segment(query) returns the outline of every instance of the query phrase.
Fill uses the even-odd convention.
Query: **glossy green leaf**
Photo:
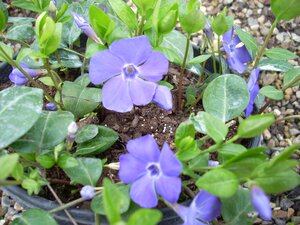
[[[13,59],[13,56],[14,52],[12,48],[13,47],[11,47],[7,45],[2,42],[0,42],[0,47],[4,50],[6,54],[4,54],[0,49],[0,61],[4,62],[8,62],[10,60],[8,59]]]
[[[108,0],[112,8],[117,15],[129,28],[133,30],[137,29],[138,25],[137,17],[130,7],[122,0]]]
[[[98,126],[93,124],[87,124],[79,129],[75,139],[76,143],[80,143],[79,144],[92,139],[98,134]]]
[[[117,194],[112,196],[113,197],[115,202],[118,202],[120,211],[121,214],[125,212],[129,209],[130,204],[129,189],[130,189],[128,185],[117,185],[114,187],[117,191]],[[102,193],[94,198],[93,199],[91,205],[92,210],[96,213],[101,215],[105,215],[103,193]]]
[[[215,79],[211,82],[209,84],[206,88],[204,92],[203,99],[203,104],[205,111],[214,116],[220,119],[225,122],[238,116],[242,113],[248,104],[249,98],[249,93],[247,85],[243,78],[239,76],[231,74],[227,74],[219,77]]]
[[[67,51],[62,50],[58,50],[56,54],[56,56],[52,55],[51,54],[50,61],[50,62],[54,68],[55,67],[76,68],[80,68],[82,65],[82,63],[78,55]],[[55,56],[59,57],[59,62],[58,60]]]
[[[204,113],[204,121],[207,132],[210,137],[217,143],[223,142],[224,141],[229,129],[228,128],[223,121],[207,113]]]
[[[162,213],[158,210],[150,209],[139,209],[133,213],[129,218],[127,225],[135,225],[139,224],[148,225],[155,225],[159,223],[162,217]]]
[[[146,12],[149,10],[153,9],[157,1],[158,0],[133,0],[132,2],[135,4],[141,13],[142,15],[146,16]]]
[[[71,180],[71,182],[78,183],[84,185],[88,185],[95,186],[102,173],[102,163],[100,159],[92,158],[76,158],[76,160],[78,164],[76,165],[77,166],[64,168],[64,170]]]
[[[93,155],[104,151],[108,149],[116,142],[118,138],[118,134],[116,132],[109,128],[104,126],[98,126],[98,134],[92,139],[83,143],[79,144],[77,147],[76,155],[88,155],[93,154]]]
[[[32,25],[32,23],[23,23],[21,24],[16,24],[10,27],[7,32],[6,37],[10,39],[16,40],[27,41],[32,41],[35,35],[34,29]]]
[[[293,68],[293,66],[287,62],[282,60],[267,59],[264,59],[259,63],[258,67],[262,70],[271,71],[283,72],[287,72],[289,70]]]
[[[68,132],[67,130],[69,125],[74,119],[74,117],[72,113],[65,111],[58,111],[54,112],[45,112],[40,116],[38,120],[30,130],[25,135],[11,146],[18,152],[27,153],[32,153],[37,152],[38,154],[49,150],[63,141],[66,137]]]
[[[200,64],[208,60],[211,56],[210,54],[205,54],[207,55],[201,55],[194,58],[188,61],[188,64]]]
[[[280,154],[276,156],[271,159],[269,164],[269,168],[271,168],[277,165],[278,165],[284,161],[289,159],[294,152],[298,149],[300,148],[300,144],[296,144],[291,146],[290,146],[283,150]]]
[[[189,120],[193,123],[196,130],[198,132],[205,134],[207,134],[207,131],[204,120],[204,116],[205,112],[201,111],[199,112],[195,115],[194,113],[190,114]]]
[[[252,59],[254,59],[256,55],[256,54],[259,49],[256,39],[250,34],[249,33],[244,31],[238,27],[237,28],[236,26],[235,31],[242,42],[243,43],[244,43],[251,56]]]
[[[240,123],[237,133],[240,138],[252,138],[257,136],[261,134],[264,130],[268,128],[275,122],[275,118],[273,114],[266,114],[262,115],[254,115],[247,118]]]
[[[75,83],[80,85],[84,87],[87,87],[90,83],[90,81],[89,74],[84,74],[76,78],[75,82],[74,80]]]
[[[195,129],[192,123],[188,121],[186,122],[182,122],[178,127],[176,130],[175,138],[175,142],[176,146],[179,146],[180,142],[185,138],[187,137],[191,137],[193,140],[195,136]]]
[[[5,6],[1,0],[0,2],[0,32],[5,29],[6,25],[8,21],[8,12]]]
[[[218,151],[218,158],[221,163],[226,162],[228,160],[229,160],[235,156],[236,156],[243,152],[247,151],[247,150],[244,146],[239,144],[229,143],[230,144],[226,144],[222,145]]]
[[[164,15],[163,16],[160,20],[158,24],[158,32],[161,34],[166,34],[172,31],[176,25],[178,14],[178,5],[176,4],[174,8],[175,9],[170,9],[169,11],[165,13],[161,12],[160,15]]]
[[[284,78],[284,86],[288,86],[295,87],[300,85],[300,68],[294,68],[289,70],[285,73]]]
[[[153,49],[161,52],[165,55],[168,60],[169,61],[177,64],[181,64],[181,60],[179,56],[175,51],[175,50],[169,48],[161,47],[155,47],[157,48]]]
[[[45,225],[58,225],[58,224],[53,218],[50,214],[50,213],[41,209],[33,208],[34,209],[29,209],[22,213],[21,216],[16,218],[12,223],[12,225],[40,225],[42,220],[42,224]]]
[[[87,44],[86,50],[85,54],[86,58],[90,58],[95,54],[98,52],[99,52],[106,49],[106,46],[101,44],[97,43],[90,39],[88,39]]]
[[[279,48],[271,48],[265,52],[265,54],[268,58],[278,60],[289,60],[294,59],[299,57],[295,54],[285,49]]]
[[[300,15],[300,4],[299,0],[289,0],[288,2],[284,0],[271,0],[271,8],[273,13],[278,19],[289,20],[294,18]]]
[[[254,222],[255,217],[249,217],[249,213],[250,215],[254,210],[251,203],[250,198],[250,192],[248,189],[244,189],[240,188],[236,193],[236,194],[229,198],[225,198],[221,199],[222,203],[222,216],[225,221],[226,225],[246,225],[253,224]]]
[[[5,179],[12,173],[18,162],[19,156],[18,154],[8,154],[10,155],[5,155],[1,157],[0,158],[1,171],[0,176],[0,180],[4,180]]]
[[[271,99],[275,100],[279,100],[283,99],[284,95],[282,90],[279,90],[277,89],[273,86],[265,86],[261,88],[260,91],[261,94]]]
[[[47,76],[42,77],[38,78],[39,81],[46,85],[50,87],[55,87],[55,85],[51,77]]]
[[[48,40],[41,44],[40,42],[40,44],[41,52],[45,54],[45,55],[49,55],[57,50],[61,41],[62,31],[62,23],[56,23],[55,26],[55,30],[51,37]]]
[[[230,28],[227,24],[226,17],[226,8],[224,8],[224,10],[215,17],[211,25],[212,29],[216,34],[220,36],[221,35],[225,34]]]
[[[67,81],[65,81],[62,90],[63,98],[62,98],[65,109],[73,113],[77,119],[78,118],[82,117],[86,114],[91,112],[98,107],[101,101],[101,90],[97,88],[94,88],[84,87],[80,85],[73,82]]]
[[[206,173],[198,179],[196,183],[197,187],[202,188],[214,195],[219,196],[217,197],[224,198],[231,197],[237,191],[239,183],[238,182],[237,178],[233,173],[229,171],[224,169],[219,168],[210,171]]]
[[[26,133],[36,122],[39,118],[42,112],[42,105],[43,93],[41,89],[32,88],[23,86],[8,88],[0,92],[0,128],[1,132],[0,139],[0,149],[4,148],[15,141]]]
[[[23,61],[24,58],[33,53],[33,50],[30,48],[22,48],[19,52],[17,56],[16,61],[18,63],[22,61]]]
[[[43,167],[47,169],[49,169],[54,166],[55,162],[55,161],[52,155],[48,154],[43,154],[45,155],[41,155],[37,157],[36,156],[36,161]]]
[[[71,156],[67,155],[63,154],[65,155],[60,156],[57,163],[60,168],[65,169],[73,167],[80,165],[79,164],[76,158],[75,158]]]
[[[23,164],[17,163],[14,168],[12,172],[11,171],[11,176],[16,180],[21,180],[23,177],[24,173],[24,169],[22,165]]]
[[[200,151],[197,145],[197,142],[192,137],[188,136],[180,140],[179,144],[176,144],[176,147],[178,150],[176,154],[176,157],[181,161],[187,161],[192,159],[198,155]]]
[[[41,12],[45,11],[49,4],[51,0],[34,0],[36,1],[28,0],[13,0],[12,3],[13,6],[24,9],[32,11],[41,13]]]

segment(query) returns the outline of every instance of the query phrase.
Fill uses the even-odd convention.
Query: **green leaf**
[[[166,34],[172,31],[176,25],[178,14],[178,6],[179,5],[175,4],[167,11],[165,12],[161,10],[160,9],[160,13],[161,17],[158,24],[158,30],[159,34]],[[165,4],[166,6],[166,3]]]
[[[287,72],[289,70],[293,68],[293,66],[287,62],[282,60],[267,59],[264,59],[259,63],[258,67],[262,70],[271,71],[283,72]]]
[[[211,56],[210,54],[205,54],[207,55],[201,55],[194,58],[188,61],[188,64],[200,64],[208,60]]]
[[[116,142],[118,138],[118,134],[116,132],[109,128],[104,126],[98,126],[98,134],[92,139],[88,141],[82,143],[77,146],[77,150],[75,154],[76,155],[91,155],[97,154],[104,151],[108,149]]]
[[[200,151],[197,145],[197,142],[192,137],[188,136],[180,140],[180,141],[178,145],[176,145],[178,152],[176,153],[176,157],[181,161],[186,161],[190,160],[194,158],[198,155]]]
[[[228,31],[230,27],[227,25],[226,14],[226,8],[224,8],[224,10],[215,17],[211,25],[213,31],[219,36],[224,34]]]
[[[146,12],[149,10],[153,9],[157,1],[158,0],[133,0],[132,2],[135,4],[141,13],[141,15],[146,16]]]
[[[221,199],[222,203],[222,216],[225,221],[226,225],[246,225],[253,224],[255,218],[253,217],[249,217],[249,213],[250,214],[254,211],[255,211],[252,206],[250,199],[250,192],[248,189],[244,189],[240,188],[236,193],[236,194],[229,198],[227,198]]]
[[[238,27],[237,28],[236,26],[235,31],[240,39],[242,43],[244,43],[251,56],[252,59],[254,59],[256,55],[256,54],[259,49],[256,39],[250,34],[244,31]]]
[[[300,148],[300,144],[297,144],[290,146],[283,150],[280,154],[276,156],[271,159],[269,164],[269,168],[271,168],[281,163],[286,160],[288,160],[291,155],[298,149]]]
[[[16,61],[18,63],[22,61],[23,61],[24,58],[29,55],[33,53],[33,50],[30,48],[22,48],[19,52],[17,56]]]
[[[0,53],[0,61],[4,62],[8,62],[9,60],[13,59],[13,55],[14,53],[13,49],[9,46],[5,44],[2,42],[0,42],[0,47],[5,51],[6,55],[3,54],[1,50]],[[5,56],[7,55],[8,57]]]
[[[8,12],[5,6],[1,0],[0,3],[0,32],[4,30],[8,21]]]
[[[60,156],[57,163],[60,168],[65,169],[77,166],[79,165],[78,160],[77,162],[76,158],[63,154],[65,155]]]
[[[38,154],[48,151],[53,147],[57,145],[63,141],[66,137],[68,132],[67,130],[70,123],[74,120],[74,116],[70,112],[64,111],[57,111],[55,112],[43,112],[43,113],[38,120],[25,136],[24,136],[17,141],[12,146],[17,152],[28,153],[32,153],[36,152]]]
[[[288,86],[295,87],[300,85],[300,68],[294,68],[289,70],[285,73],[284,78],[284,86]],[[298,82],[295,81],[299,80],[298,81]],[[293,82],[293,86],[292,84]]]
[[[225,198],[230,197],[237,191],[239,183],[236,177],[233,173],[229,171],[224,169],[219,168],[210,171],[206,173],[198,179],[196,183],[197,187],[202,188],[214,195],[215,195],[221,198]]]
[[[164,35],[162,43],[158,46],[164,48],[169,49],[173,52],[178,56],[174,58],[175,61],[173,62],[180,65],[183,61],[185,51],[186,47],[186,37],[181,33],[175,30],[173,30],[173,31],[166,35]],[[191,60],[193,57],[193,50],[191,45],[190,45],[188,54],[187,59],[187,61]],[[179,59],[180,59],[180,61],[176,61]]]
[[[64,50],[58,50],[56,54],[56,56],[52,55],[50,57],[50,63],[51,63],[53,67],[59,67],[74,68],[78,68],[82,66],[82,63],[78,55]],[[57,55],[59,58],[59,62],[58,59],[56,57]]]
[[[295,54],[285,49],[279,48],[271,48],[265,52],[265,54],[268,58],[278,60],[289,60],[294,59],[299,57]]]
[[[90,83],[90,81],[89,74],[84,74],[76,78],[75,82],[74,80],[75,83],[80,85],[84,87],[87,87]]]
[[[90,58],[95,54],[98,52],[99,52],[106,49],[106,46],[105,46],[101,44],[97,43],[90,39],[88,39],[87,44],[86,50],[85,54],[86,58]]]
[[[115,202],[118,202],[119,207],[120,211],[121,214],[125,212],[129,209],[130,203],[129,191],[130,187],[129,185],[117,185],[114,187],[117,191],[117,194],[112,196],[113,197]],[[101,215],[105,215],[103,193],[102,193],[94,198],[93,199],[91,205],[92,210],[96,213]]]
[[[223,121],[207,113],[204,113],[204,120],[206,129],[209,136],[217,143],[223,142],[228,132],[228,128]]]
[[[82,117],[86,114],[91,112],[98,107],[101,101],[101,90],[97,88],[94,88],[84,87],[80,85],[73,82],[67,81],[65,81],[63,85],[62,92],[63,98],[62,98],[65,109],[73,113],[77,119],[78,118]]]
[[[98,133],[98,126],[93,124],[88,124],[80,128],[77,134],[75,139],[76,143],[80,143],[79,144],[90,140],[94,138]]]
[[[300,4],[299,0],[289,0],[288,2],[284,0],[271,0],[271,8],[273,13],[278,19],[289,20],[294,18],[300,15]]]
[[[209,157],[209,153],[205,154],[198,155],[198,156],[193,158],[189,163],[188,168],[194,171],[202,171],[203,169],[201,168],[209,166],[208,165]]]
[[[153,50],[156,50],[161,52],[165,55],[168,60],[168,61],[178,64],[182,63],[181,62],[181,60],[177,53],[176,54],[175,50],[169,48],[161,47],[157,47]]]
[[[265,86],[261,88],[259,92],[263,95],[271,99],[275,100],[279,100],[283,99],[284,95],[282,90],[279,90],[277,89],[273,86]]]
[[[41,223],[41,221],[43,221],[42,224],[45,225],[58,225],[58,224],[48,212],[41,209],[34,208],[32,209],[28,209],[24,212],[22,213],[20,217],[17,217],[14,221],[13,219],[12,225],[40,225]]]
[[[55,85],[51,77],[47,76],[42,77],[38,78],[39,81],[46,85],[50,87],[55,87]]]
[[[18,154],[8,154],[10,155],[5,155],[1,157],[0,158],[1,171],[0,176],[0,180],[4,180],[5,179],[12,173],[18,162],[19,156]]]
[[[22,165],[23,164],[17,163],[14,168],[15,169],[11,172],[11,176],[16,180],[21,180],[23,177],[24,173],[24,169]]]
[[[16,24],[10,27],[7,32],[6,37],[10,39],[24,41],[32,41],[33,39],[35,34],[34,29],[32,25],[32,23],[23,23],[21,24]]]
[[[206,88],[204,92],[203,99],[203,104],[205,111],[214,116],[220,119],[225,122],[236,117],[240,115],[248,105],[249,97],[249,93],[247,85],[243,78],[239,76],[231,74],[227,74],[219,77],[210,82]]]
[[[129,28],[133,30],[137,29],[138,25],[137,17],[130,7],[122,0],[108,0],[109,2],[109,3],[114,11],[118,16]]]
[[[124,199],[129,197],[127,196],[122,196],[122,194],[112,183],[109,179],[105,178],[103,182],[104,184],[103,198],[104,206],[105,213],[109,223],[113,225],[116,224],[122,220],[120,214],[121,209],[122,205],[126,200]]]
[[[12,5],[18,8],[20,8],[32,11],[42,13],[40,12],[46,11],[46,9],[48,6],[50,2],[50,0],[34,0],[36,1],[28,0],[13,0],[12,3]]]
[[[57,50],[58,47],[61,42],[62,32],[62,23],[56,23],[55,26],[55,30],[51,37],[44,42],[45,43],[40,44],[41,52],[45,54],[45,55],[49,55]]]
[[[139,209],[133,213],[129,218],[127,225],[135,225],[139,224],[148,225],[155,225],[159,223],[162,217],[162,213],[158,210],[148,209]]]
[[[201,111],[199,112],[195,115],[193,114],[195,113],[191,113],[189,119],[193,124],[197,132],[204,133],[202,134],[207,134],[207,131],[204,120],[204,116],[205,112]]]
[[[48,154],[44,154],[46,155],[41,155],[36,158],[36,161],[43,167],[47,169],[49,169],[54,166],[55,162],[55,161],[52,155]]]
[[[41,89],[32,88],[23,86],[15,87],[8,88],[0,92],[0,128],[1,132],[0,139],[0,149],[4,148],[12,143],[22,136],[33,126],[40,116],[42,112],[42,104],[43,93]]]
[[[262,115],[254,115],[247,118],[240,123],[237,133],[240,138],[251,138],[255,137],[259,135],[266,129],[272,125],[275,121],[275,118],[273,114],[266,114]]]
[[[229,143],[230,144],[225,144],[221,146],[218,152],[218,158],[221,163],[223,163],[237,155],[238,155],[243,152],[247,151],[247,150],[244,146],[239,144]]]
[[[77,161],[77,165],[73,167],[68,167],[63,169],[70,178],[72,183],[73,182],[78,183],[84,185],[88,185],[95,186],[102,173],[102,163],[100,159],[92,158],[77,158],[76,161]]]
[[[185,138],[187,137],[191,137],[193,140],[195,136],[195,129],[192,123],[188,121],[181,123],[176,130],[175,138],[175,142],[176,146],[179,146],[180,142]]]

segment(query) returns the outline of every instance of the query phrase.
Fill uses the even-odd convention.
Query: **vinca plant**
[[[285,49],[267,46],[277,24],[300,16],[300,0],[270,0],[275,20],[261,47],[251,35],[235,24],[233,16],[228,16],[226,7],[215,16],[206,16],[201,10],[201,3],[197,0],[134,0],[130,3],[122,0],[88,0],[84,1],[58,0],[35,0],[29,1],[13,0],[11,4],[15,7],[34,12],[35,17],[10,17],[4,3],[0,1],[0,61],[10,64],[12,68],[9,78],[9,87],[0,91],[0,185],[5,192],[12,186],[20,186],[30,195],[41,195],[46,187],[56,200],[58,206],[49,209],[29,208],[11,223],[15,225],[60,224],[56,212],[64,211],[71,224],[79,224],[67,210],[87,201],[95,217],[90,219],[96,225],[102,224],[121,225],[143,225],[167,224],[165,208],[171,209],[178,218],[173,224],[195,225],[218,224],[246,225],[254,222],[257,216],[266,221],[272,221],[271,195],[289,191],[300,184],[300,177],[295,169],[300,163],[290,157],[299,150],[300,144],[291,145],[272,158],[267,153],[268,147],[250,145],[251,140],[260,136],[265,129],[283,120],[299,118],[299,114],[276,120],[274,115],[264,112],[271,102],[283,99],[285,89],[300,86],[300,68],[290,64],[288,60],[298,58],[295,54]],[[160,132],[160,138],[165,141],[163,145],[159,144],[152,130],[141,133],[125,143],[120,141],[120,134],[104,123],[103,112],[115,113],[120,118],[131,113],[138,116],[137,110],[151,105],[173,115],[184,115],[184,122],[179,123],[171,141]],[[53,180],[50,176],[53,170],[60,171],[68,182],[61,187],[69,190],[71,201],[63,203],[53,187]],[[262,71],[276,71],[284,74],[284,81],[281,90],[274,86],[261,86],[258,81]],[[193,34],[204,31],[201,47],[191,42]],[[20,43],[21,49],[16,53],[9,43]],[[119,147],[116,160],[112,160],[117,145]],[[89,119],[97,117],[97,121]]]

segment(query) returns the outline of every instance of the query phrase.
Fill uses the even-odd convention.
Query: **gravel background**
[[[241,27],[252,34],[257,40],[259,44],[262,44],[274,20],[270,7],[270,0],[252,0],[248,1],[244,0],[202,0],[202,8],[205,13],[213,16],[223,9],[224,6],[227,6],[229,14],[235,16],[235,24]],[[283,225],[289,223],[286,221],[291,221],[295,224],[300,224],[300,189],[299,187],[290,192],[275,196],[272,196],[273,222],[268,222],[257,219],[256,224],[272,224]],[[300,143],[300,119],[295,119],[276,124],[264,132],[262,143],[269,147],[271,154],[275,155],[282,151],[285,147],[295,143]],[[270,41],[268,47],[280,47],[285,48],[299,55],[300,51],[299,42],[300,44],[300,17],[287,22],[280,22],[276,29],[273,36]],[[278,119],[287,116],[300,114],[300,89],[298,87],[287,89],[283,100],[272,103],[266,110],[266,112],[273,112]],[[0,213],[0,225],[5,225],[9,224],[11,220],[18,216],[22,210],[21,206],[4,194],[1,198]],[[260,76],[260,83],[264,85],[274,85],[279,88],[283,82],[283,74],[272,72],[263,72]],[[295,66],[299,66],[300,59],[298,58],[295,60],[288,61]],[[201,32],[199,36],[194,38],[193,41],[201,43]],[[295,158],[299,159],[299,155],[295,155]]]

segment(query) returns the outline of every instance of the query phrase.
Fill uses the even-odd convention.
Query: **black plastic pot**
[[[1,62],[0,65],[0,84],[7,82],[9,79],[9,75],[13,69],[12,66],[5,62]]]

